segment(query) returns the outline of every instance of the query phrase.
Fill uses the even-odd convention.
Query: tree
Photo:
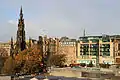
[[[24,74],[31,73],[39,72],[41,69],[40,63],[41,63],[42,58],[40,50],[35,46],[34,47],[27,49],[24,50],[17,54],[14,58],[10,57],[5,61],[4,66],[2,72],[6,74],[10,74],[19,73],[23,74],[24,72]]]
[[[10,57],[5,61],[2,71],[3,74],[14,74],[15,61],[12,57]]]
[[[55,54],[51,56],[50,60],[50,64],[53,66],[58,66],[62,67],[66,61],[66,55],[64,54]]]
[[[15,58],[16,65],[15,70],[16,72],[25,73],[25,74],[28,73],[32,73],[39,72],[41,69],[40,63],[41,63],[42,58],[40,50],[35,46],[34,47],[27,49],[19,53],[18,54]]]
[[[23,72],[27,73],[31,73],[40,72],[38,71],[42,68],[41,67],[40,65],[42,57],[40,54],[38,49],[34,48],[31,52],[28,52],[30,53],[26,55],[26,59],[24,65],[24,67],[22,69]]]
[[[4,65],[4,63],[6,59],[6,57],[4,57],[0,56],[0,74],[1,72],[1,71]]]
[[[6,49],[4,48],[0,48],[0,73],[4,65],[5,60],[8,58],[8,53]]]

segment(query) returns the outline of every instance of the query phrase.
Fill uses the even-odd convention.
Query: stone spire
[[[29,49],[31,46],[31,41],[32,41],[31,37],[29,37]]]
[[[13,38],[11,36],[11,43],[10,41],[11,46],[10,51],[10,56],[12,56],[13,58],[14,53],[14,49]]]
[[[25,49],[26,49],[25,35],[24,25],[25,27],[24,23],[23,14],[22,7],[21,5],[20,14],[20,18],[18,24],[17,37],[16,46],[17,52],[21,51]]]
[[[20,14],[20,18],[22,21],[23,18],[23,14],[22,7],[21,5]]]

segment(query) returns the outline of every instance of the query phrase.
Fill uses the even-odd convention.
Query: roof
[[[71,39],[65,36],[66,37],[61,37],[60,41],[63,42],[65,41],[70,42],[75,42],[77,40],[75,39]]]
[[[79,37],[79,39],[82,38],[101,38],[105,37],[114,38],[120,38],[120,35],[103,35],[99,36],[89,36]]]

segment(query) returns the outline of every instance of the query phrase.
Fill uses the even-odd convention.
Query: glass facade
[[[100,56],[110,56],[110,44],[101,44],[100,47]]]
[[[87,60],[92,60],[92,59],[96,60],[96,64],[99,63],[104,63],[102,62],[112,64],[114,61],[114,53],[116,57],[117,56],[120,56],[120,50],[119,52],[120,48],[120,34],[119,36],[113,35],[111,36],[107,35],[103,35],[101,36],[90,36],[80,37],[79,40],[79,46],[80,44],[79,48],[80,52],[79,50],[78,55],[80,59],[79,59],[81,63],[83,62],[87,63],[90,61],[84,61]]]
[[[91,43],[95,43],[99,42],[99,39],[91,39],[89,40],[93,42]]]
[[[110,39],[108,38],[102,38],[102,42],[110,42]]]
[[[79,55],[89,55],[89,45],[88,44],[84,44],[80,46],[80,52],[81,54]]]
[[[110,56],[110,39],[107,35],[107,37],[97,36],[93,37],[95,36],[92,36],[88,37],[80,37],[80,41],[83,43],[80,43],[80,55],[85,55],[98,56],[98,52],[100,55],[101,56]],[[99,42],[102,41],[101,43]],[[99,52],[100,49],[100,54]]]
[[[99,45],[97,44],[91,44],[90,47],[90,55],[95,56],[97,55],[99,49]]]

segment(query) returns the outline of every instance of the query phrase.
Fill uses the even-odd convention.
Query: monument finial
[[[21,5],[20,13],[20,17],[22,20],[23,16],[23,12],[22,7]]]

